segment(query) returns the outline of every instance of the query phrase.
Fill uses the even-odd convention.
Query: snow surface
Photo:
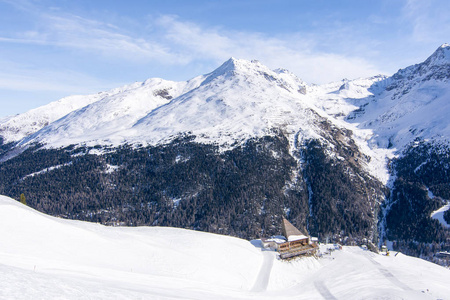
[[[431,214],[431,218],[436,219],[445,227],[448,228],[450,228],[450,224],[447,223],[444,218],[444,212],[450,209],[450,203],[447,204],[437,210],[432,212]]]
[[[301,240],[308,238],[307,236],[303,235],[291,235],[288,237],[288,241],[290,242],[294,241]]]
[[[135,84],[114,90],[103,97],[81,108],[74,110],[28,137],[24,141],[25,144],[30,141],[42,142],[54,147],[59,147],[73,144],[86,143],[91,141],[91,144],[118,144],[114,142],[118,139],[123,142],[127,137],[120,135],[120,131],[131,127],[143,117],[153,110],[170,102],[171,99],[183,93],[196,87],[201,82],[202,76],[186,82],[174,82],[161,79],[150,79],[144,82]]]
[[[111,227],[85,222],[59,219],[42,214],[7,197],[0,195],[0,299],[274,299],[397,299],[450,299],[450,270],[423,260],[402,255],[381,256],[355,247],[345,247],[340,251],[329,252],[320,259],[309,257],[286,262],[276,259],[276,252],[262,251],[259,240],[250,242],[236,238],[181,229],[156,227]],[[328,246],[322,246],[322,251],[326,251]]]

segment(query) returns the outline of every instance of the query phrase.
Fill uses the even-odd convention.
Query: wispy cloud
[[[0,37],[0,42],[10,43],[31,44],[46,46],[55,46],[92,52],[99,55],[104,55],[132,60],[159,60],[174,61],[175,57],[169,53],[165,47],[155,41],[138,38],[122,33],[119,29],[104,23],[72,15],[61,16],[45,14],[41,16],[43,21],[39,30],[33,30],[22,32],[14,37]]]
[[[76,48],[88,51],[92,51],[106,55],[131,59],[161,59],[171,61],[175,58],[164,47],[155,41],[135,37],[122,33],[118,29],[101,22],[85,19],[78,16],[60,17],[62,16],[51,16],[47,18],[50,25],[46,33],[45,39],[52,43],[62,47]]]
[[[43,9],[28,0],[19,0],[15,1],[5,0],[1,0],[11,5],[35,18],[36,25],[33,29],[15,33],[11,36],[0,36],[0,42],[9,43],[31,44],[45,46],[54,46],[90,52],[94,54],[137,61],[138,60],[162,60],[168,62],[173,62],[178,60],[165,47],[153,39],[147,39],[133,35],[116,25],[83,17],[52,8],[48,9]]]
[[[220,63],[232,56],[247,59],[257,59],[273,68],[280,67],[287,68],[302,77],[307,81],[321,83],[346,77],[351,78],[376,74],[380,72],[378,68],[363,58],[355,58],[341,54],[318,51],[315,47],[319,38],[300,34],[301,33],[275,37],[253,32],[235,31],[219,28],[205,28],[195,23],[182,20],[175,16],[164,15],[153,20],[145,37],[141,36],[135,36],[118,26],[54,10],[39,13],[40,20],[38,29],[24,31],[12,37],[0,37],[0,42],[9,43],[31,44],[45,46],[53,46],[87,52],[94,55],[138,63],[148,64],[154,62],[171,65],[204,64],[208,61],[210,65]],[[31,9],[28,2],[23,1],[21,9]],[[335,28],[337,37],[340,28]]]
[[[403,8],[403,20],[411,24],[412,32],[409,34],[414,42],[441,43],[448,42],[441,39],[444,37],[449,38],[450,28],[450,1],[442,1],[430,0],[426,1],[416,0],[407,0]]]
[[[178,50],[182,56],[189,60],[193,61],[207,58],[219,62],[232,56],[247,59],[257,59],[273,68],[283,67],[288,69],[310,82],[316,82],[321,83],[341,79],[345,77],[349,78],[374,75],[381,72],[378,68],[363,58],[345,56],[341,54],[321,52],[316,49],[317,42],[313,37],[299,34],[277,37],[266,36],[260,33],[230,31],[219,28],[203,28],[194,23],[183,21],[173,16],[163,16],[157,20],[157,24],[165,31],[165,40],[170,47]]]
[[[198,65],[214,67],[232,56],[247,59],[257,59],[273,68],[283,67],[289,69],[310,83],[322,83],[341,79],[368,76],[389,72],[380,62],[380,52],[377,47],[381,42],[377,37],[369,36],[362,25],[356,28],[354,23],[334,23],[320,31],[283,33],[275,35],[246,31],[241,31],[220,27],[207,27],[170,14],[147,19],[148,24],[141,24],[145,30],[135,31],[129,29],[123,24],[114,24],[65,12],[60,9],[41,9],[32,2],[26,0],[6,1],[12,5],[33,15],[38,25],[18,33],[0,36],[0,43],[30,44],[44,47],[48,46],[85,53],[92,56],[92,61],[97,57],[107,61],[149,66],[153,64],[186,67],[198,70]],[[412,34],[416,40],[438,40],[444,32],[449,32],[449,21],[445,11],[440,11],[422,1],[408,0],[403,10],[403,20],[413,25]],[[386,25],[389,21],[379,15],[371,14],[369,23]]]

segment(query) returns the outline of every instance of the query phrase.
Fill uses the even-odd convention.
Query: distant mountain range
[[[332,238],[348,243],[356,243],[366,239],[376,242],[390,241],[398,249],[433,260],[436,252],[450,248],[448,229],[430,216],[433,211],[445,205],[450,197],[450,84],[450,45],[444,44],[422,63],[402,69],[390,77],[380,75],[364,79],[348,80],[322,85],[309,85],[286,70],[271,70],[257,61],[249,61],[231,58],[214,71],[185,82],[175,82],[153,79],[88,96],[71,96],[19,115],[0,119],[0,176],[0,193],[16,198],[23,193],[32,207],[54,215],[113,224],[143,225],[167,225],[228,234],[246,238],[279,233],[279,220],[283,215],[296,225],[323,239]]]

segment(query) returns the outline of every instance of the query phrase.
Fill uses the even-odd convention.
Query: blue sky
[[[342,79],[370,76],[380,73],[390,75],[399,69],[424,60],[441,44],[450,42],[450,0],[331,1],[275,0],[229,0],[225,1],[203,0],[126,1],[100,0],[0,0],[0,117],[23,112],[69,95],[94,93],[152,77],[159,77],[170,80],[186,80],[213,70],[230,57],[258,60],[272,68],[286,68],[307,82],[319,84]]]

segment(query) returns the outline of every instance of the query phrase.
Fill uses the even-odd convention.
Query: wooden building
[[[281,259],[289,259],[297,256],[304,255],[315,255],[317,251],[317,244],[310,241],[310,237],[304,234],[289,222],[287,219],[283,218],[282,223],[282,229],[284,237],[275,237],[268,239],[261,239],[264,248],[270,248],[279,252]]]

